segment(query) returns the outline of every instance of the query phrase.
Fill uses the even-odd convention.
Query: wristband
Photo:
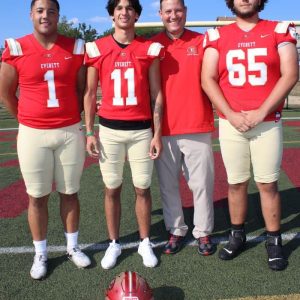
[[[90,132],[86,132],[85,136],[87,137],[92,136],[94,136],[94,132],[92,131],[88,131]]]

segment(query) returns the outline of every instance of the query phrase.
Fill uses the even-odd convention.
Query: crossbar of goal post
[[[215,27],[227,25],[236,22],[234,21],[188,21],[185,26],[188,27]],[[141,28],[148,28],[159,27],[163,27],[163,23],[161,22],[139,22],[135,24],[136,27]],[[296,26],[300,26],[300,21],[282,21],[292,23]]]

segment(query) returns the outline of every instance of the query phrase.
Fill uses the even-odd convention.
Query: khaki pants
[[[176,235],[185,236],[188,229],[184,221],[184,218],[179,188],[179,180],[182,170],[189,187],[193,193],[194,209],[194,225],[193,234],[196,239],[208,235],[212,232],[214,224],[213,197],[214,169],[214,164],[211,143],[211,133],[206,134],[190,134],[170,136],[165,136],[162,138],[163,144],[163,151],[161,157],[155,162],[158,173],[165,225],[167,230]]]
[[[280,173],[280,167],[282,159],[283,146],[282,143],[282,123],[272,121],[260,123],[252,129],[244,133],[242,133],[237,130],[226,120],[220,118],[219,123],[219,136],[222,156],[226,170],[229,184],[235,184],[245,182],[251,177],[250,166],[252,164],[255,181],[261,183],[270,183],[278,180]]]
[[[141,189],[146,189],[150,187],[151,183],[153,167],[153,161],[149,158],[150,143],[152,139],[152,129],[132,130],[119,130],[113,129],[100,125],[99,135],[100,143],[100,158],[99,162],[103,180],[107,188],[113,189],[117,188],[122,184],[123,178],[123,169],[126,157],[129,162],[131,170],[133,183],[134,186]]]
[[[53,129],[37,129],[28,127],[20,124],[17,145],[18,154],[21,172],[23,176],[28,194],[33,197],[39,198],[51,193],[53,181],[55,182],[57,191],[63,194],[73,194],[78,192],[85,158],[85,141],[80,122],[77,124],[61,128]]]

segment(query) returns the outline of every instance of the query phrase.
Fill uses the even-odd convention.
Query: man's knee
[[[139,188],[135,188],[135,191],[138,198],[143,199],[150,199],[150,188],[144,189]]]
[[[133,184],[135,188],[143,190],[149,189],[149,188],[151,184],[151,176],[147,175],[142,175],[134,177],[133,178]]]
[[[118,189],[122,184],[122,177],[120,177],[115,175],[111,175],[109,176],[105,176],[107,177],[103,178],[104,183],[107,188],[107,189],[112,190]]]
[[[49,195],[45,196],[38,198],[31,196],[29,196],[29,207],[36,209],[45,209],[43,208],[47,207],[48,199]]]
[[[276,182],[266,183],[262,183],[256,182],[257,188],[258,188],[260,192],[271,194],[276,194],[278,192],[278,188],[277,181]]]

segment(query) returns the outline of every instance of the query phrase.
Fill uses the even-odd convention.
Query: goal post
[[[189,21],[184,25],[187,27],[215,27],[227,25],[236,22],[234,21]],[[146,28],[163,27],[163,23],[161,22],[138,22],[134,25],[138,28]],[[289,22],[295,24],[295,26],[300,26],[300,21],[283,21],[285,22]]]

